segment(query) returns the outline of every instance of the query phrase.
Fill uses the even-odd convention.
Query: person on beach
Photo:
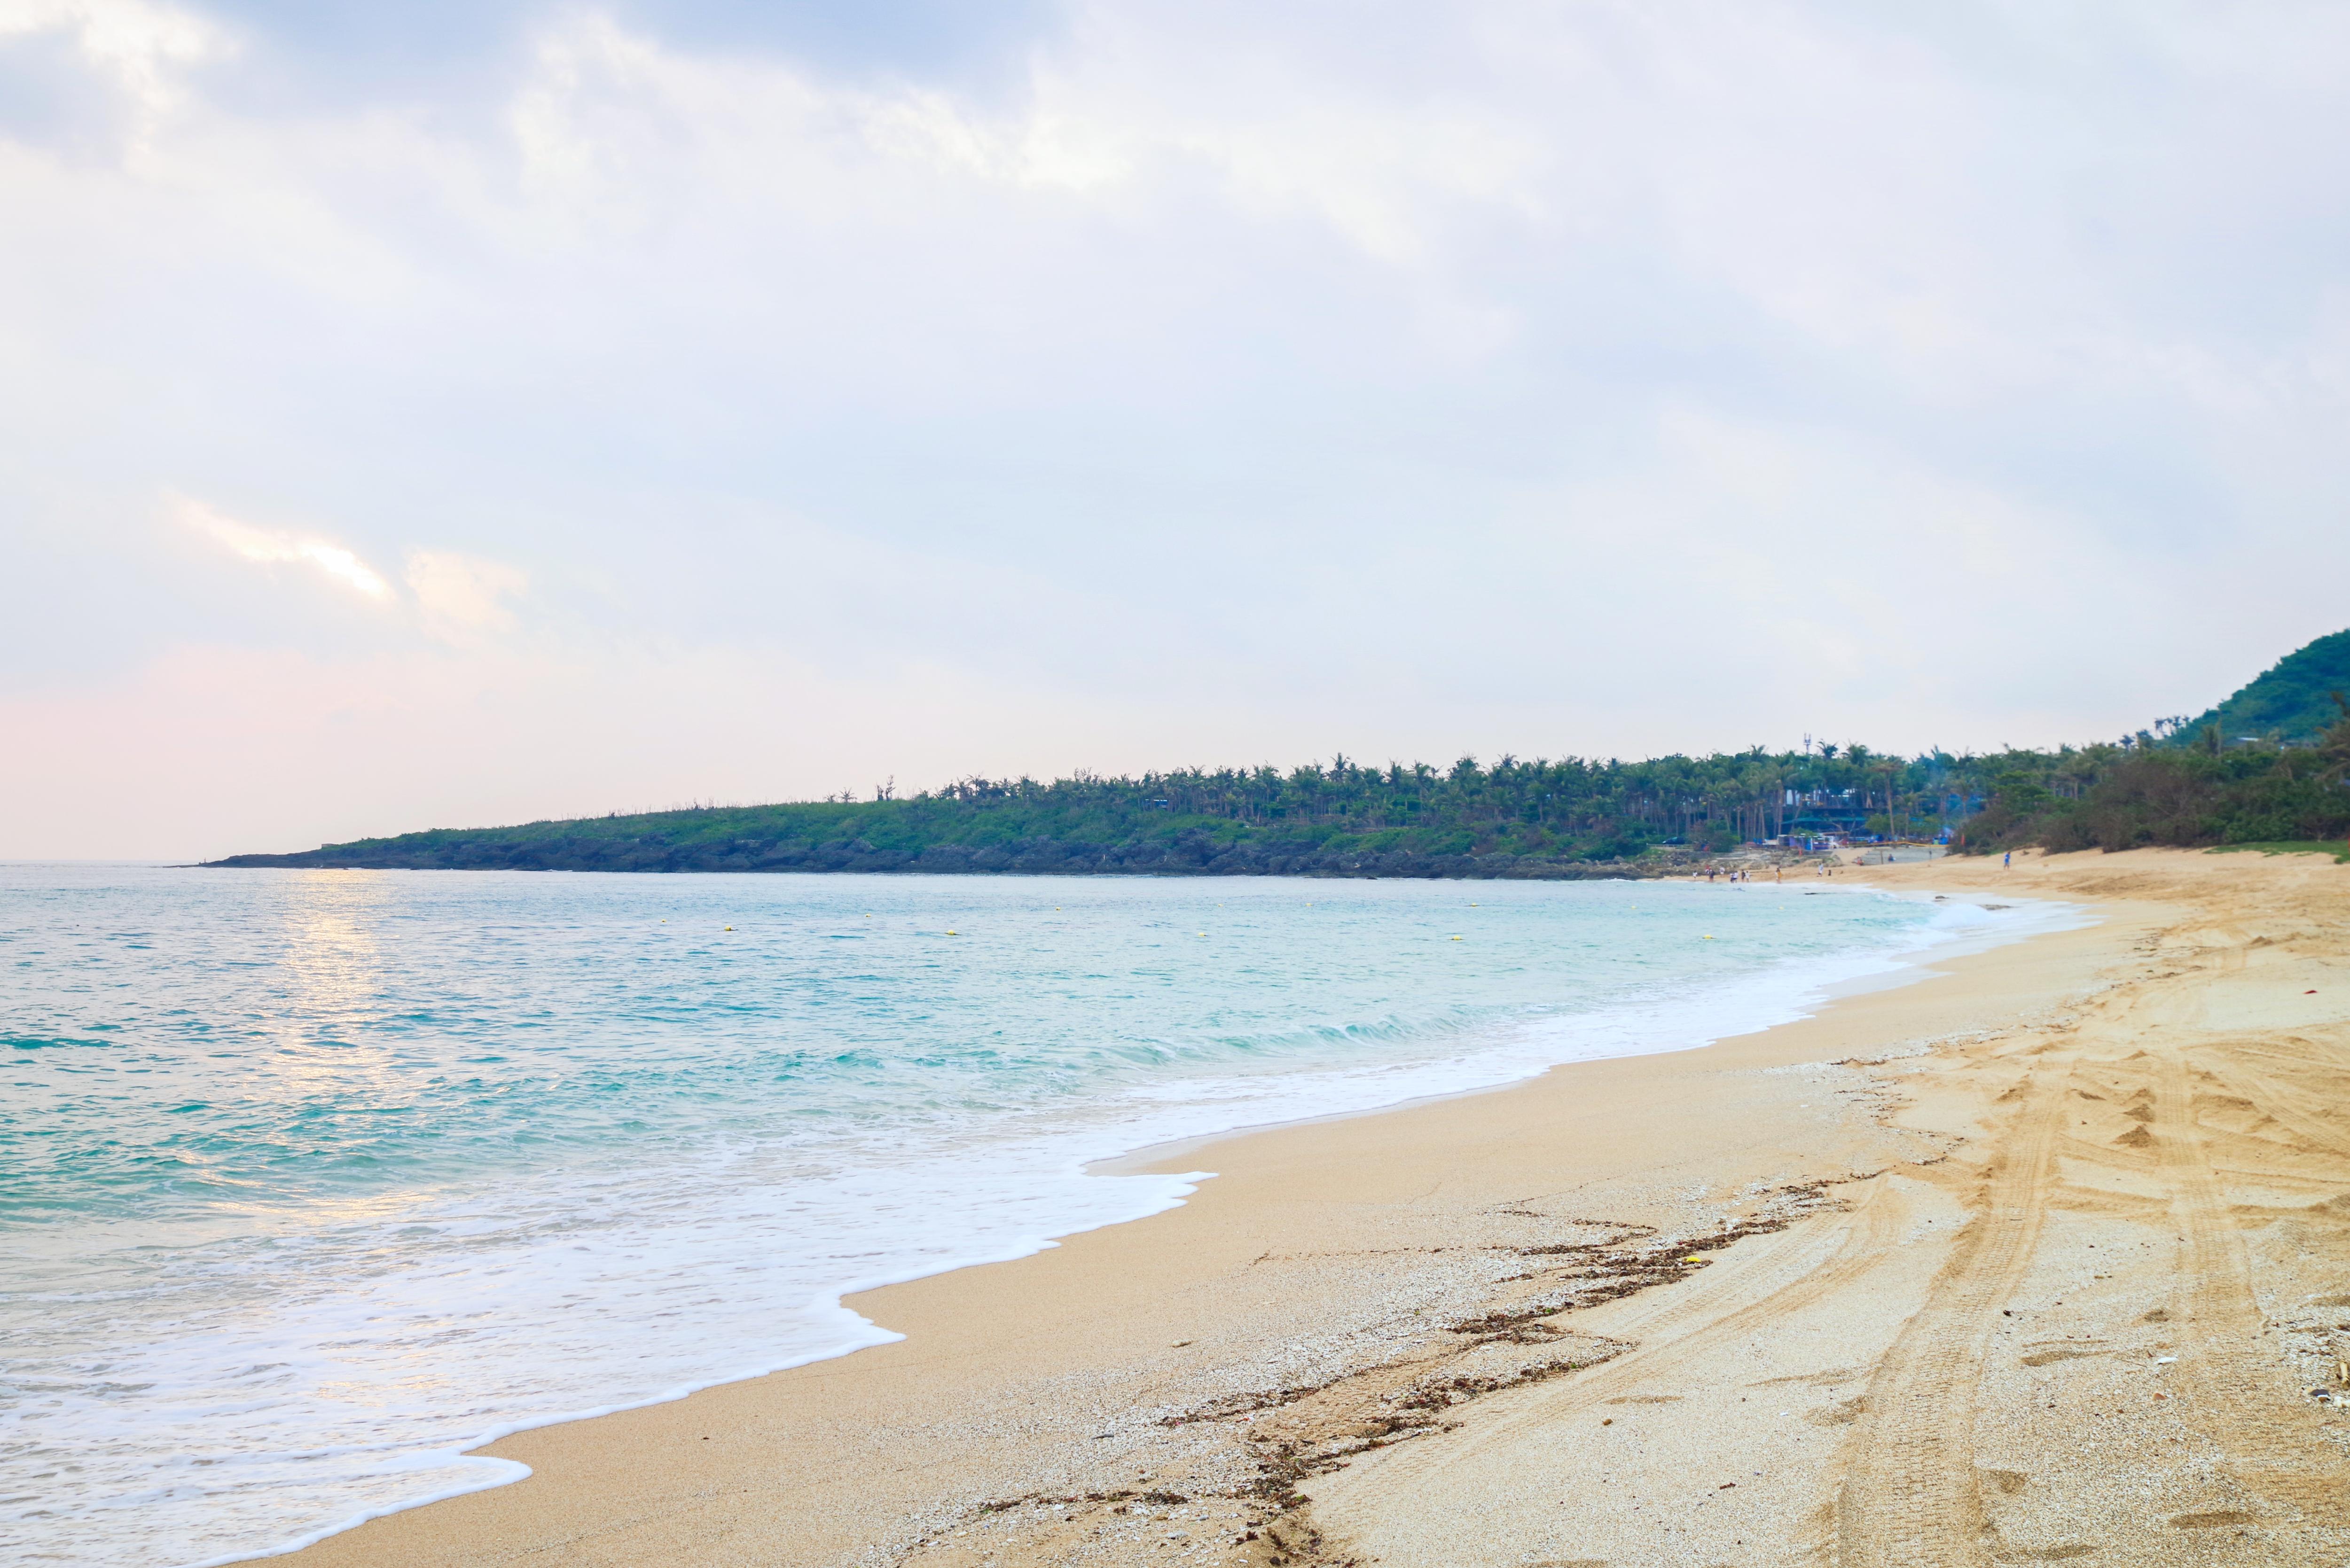
[[[2002,859],[2002,869],[2012,867],[2012,851],[2003,853]]]

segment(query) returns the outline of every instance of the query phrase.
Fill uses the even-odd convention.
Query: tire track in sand
[[[1365,1485],[1379,1498],[1378,1514],[1388,1519],[1437,1511],[1440,1500],[1499,1485],[1505,1493],[1519,1490],[1518,1466],[1508,1458],[1530,1433],[1555,1439],[1561,1423],[1643,1386],[1652,1386],[1684,1372],[1700,1380],[1708,1376],[1722,1341],[1757,1330],[1843,1288],[1886,1260],[1908,1220],[1909,1206],[1877,1178],[1850,1211],[1812,1217],[1757,1244],[1742,1241],[1694,1279],[1605,1318],[1608,1336],[1638,1339],[1638,1346],[1592,1369],[1510,1397],[1475,1413],[1445,1440],[1395,1447],[1349,1467],[1353,1474],[1316,1489],[1325,1496]],[[1332,1498],[1324,1526],[1344,1532],[1351,1521],[1347,1501]],[[1420,1509],[1409,1501],[1416,1492],[1430,1501]]]
[[[2317,1113],[2325,1101],[2316,1095],[2291,1088],[2248,1064],[2238,1052],[2213,1064],[2219,1076],[2241,1091],[2262,1112],[2305,1144],[2335,1155],[2350,1156],[2350,1133],[2326,1123]]]
[[[1981,1366],[2000,1303],[2013,1294],[2033,1258],[2043,1220],[2070,1071],[2043,1069],[2033,1074],[2022,1104],[1993,1158],[1980,1213],[1962,1231],[1925,1300],[1880,1363],[1868,1388],[1866,1412],[1855,1435],[1836,1508],[1838,1568],[1947,1568],[1991,1563],[1975,1460],[1972,1417]]]
[[[2185,1057],[2173,1049],[2161,1056],[2155,1099],[2158,1160],[2170,1191],[2182,1249],[2180,1269],[2186,1310],[2180,1351],[2185,1419],[2229,1454],[2227,1469],[2248,1490],[2299,1517],[2295,1522],[2323,1533],[2303,1542],[2311,1550],[2330,1549],[2327,1562],[2335,1561],[2350,1518],[2350,1466],[2323,1435],[2317,1414],[2292,1397],[2277,1356],[2260,1341],[2263,1320],[2251,1282],[2249,1260],[2194,1109],[2194,1086]]]

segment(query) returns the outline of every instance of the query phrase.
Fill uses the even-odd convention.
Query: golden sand
[[[303,1552],[306,1564],[914,1563],[918,1568],[1134,1563],[1477,1565],[1961,1564],[2020,1562],[2336,1564],[2350,1559],[2350,1419],[2315,1392],[2350,1382],[2350,870],[2322,857],[2144,852],[1874,868],[1842,880],[2067,898],[2094,906],[2099,924],[1947,962],[1922,982],[1841,1000],[1813,1019],[1694,1052],[1570,1065],[1513,1089],[1222,1140],[1163,1164],[1219,1172],[1185,1207],[1021,1260],[866,1293],[851,1304],[906,1341],[644,1409],[517,1435],[487,1450],[533,1466],[532,1480],[380,1520]]]

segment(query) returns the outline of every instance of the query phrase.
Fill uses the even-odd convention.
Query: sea
[[[1032,1252],[1064,1236],[1163,1211],[1212,1179],[1212,1144],[1183,1175],[1101,1174],[1097,1162],[1177,1139],[1500,1086],[1575,1060],[1686,1049],[1798,1017],[1842,987],[1894,982],[1928,958],[2066,923],[2064,909],[1887,896],[1806,877],[1783,884],[292,871],[13,864],[0,880],[0,1562],[185,1568],[285,1551],[384,1511],[520,1478],[522,1466],[465,1450],[515,1429],[664,1399],[898,1337],[841,1304],[859,1289]]]

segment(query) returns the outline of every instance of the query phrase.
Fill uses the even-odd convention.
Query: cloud
[[[515,618],[504,599],[522,593],[529,586],[526,573],[498,562],[446,551],[411,551],[407,558],[405,578],[417,601],[427,633],[447,642],[464,642],[486,634],[513,630]]]
[[[91,74],[120,94],[138,119],[150,123],[182,101],[184,73],[191,67],[227,57],[232,51],[224,30],[193,9],[130,0],[0,0],[0,47],[48,37],[67,41]]]
[[[754,699],[785,745],[742,763],[727,705],[604,704],[566,778],[660,749],[682,794],[823,793],[861,777],[1353,755],[1618,753],[1863,734],[1880,746],[1990,746],[2104,736],[2206,703],[2343,616],[2350,445],[2350,13],[2299,5],[2224,13],[2126,5],[1856,7],[1837,0],[1305,6],[1097,0],[1000,8],[945,38],[922,4],[827,9],[819,41],[786,8],[512,3],[373,12],[233,0],[0,0],[0,687],[35,701],[152,670],[300,667],[357,733],[463,666],[501,711],[580,704],[579,673],[638,692],[633,670],[795,670]],[[380,750],[381,795],[525,779],[456,816],[567,806],[515,729],[485,723],[460,756],[422,728]],[[195,592],[152,547],[153,496],[165,489],[319,522],[291,532],[188,501],[180,524],[232,557],[334,584],[338,595]],[[943,683],[971,712],[1024,716],[974,732],[919,695]]]
[[[261,528],[231,517],[198,501],[176,495],[168,499],[169,509],[178,522],[243,559],[262,564],[295,563],[309,566],[335,583],[375,600],[390,597],[390,585],[348,548],[321,538]]]

